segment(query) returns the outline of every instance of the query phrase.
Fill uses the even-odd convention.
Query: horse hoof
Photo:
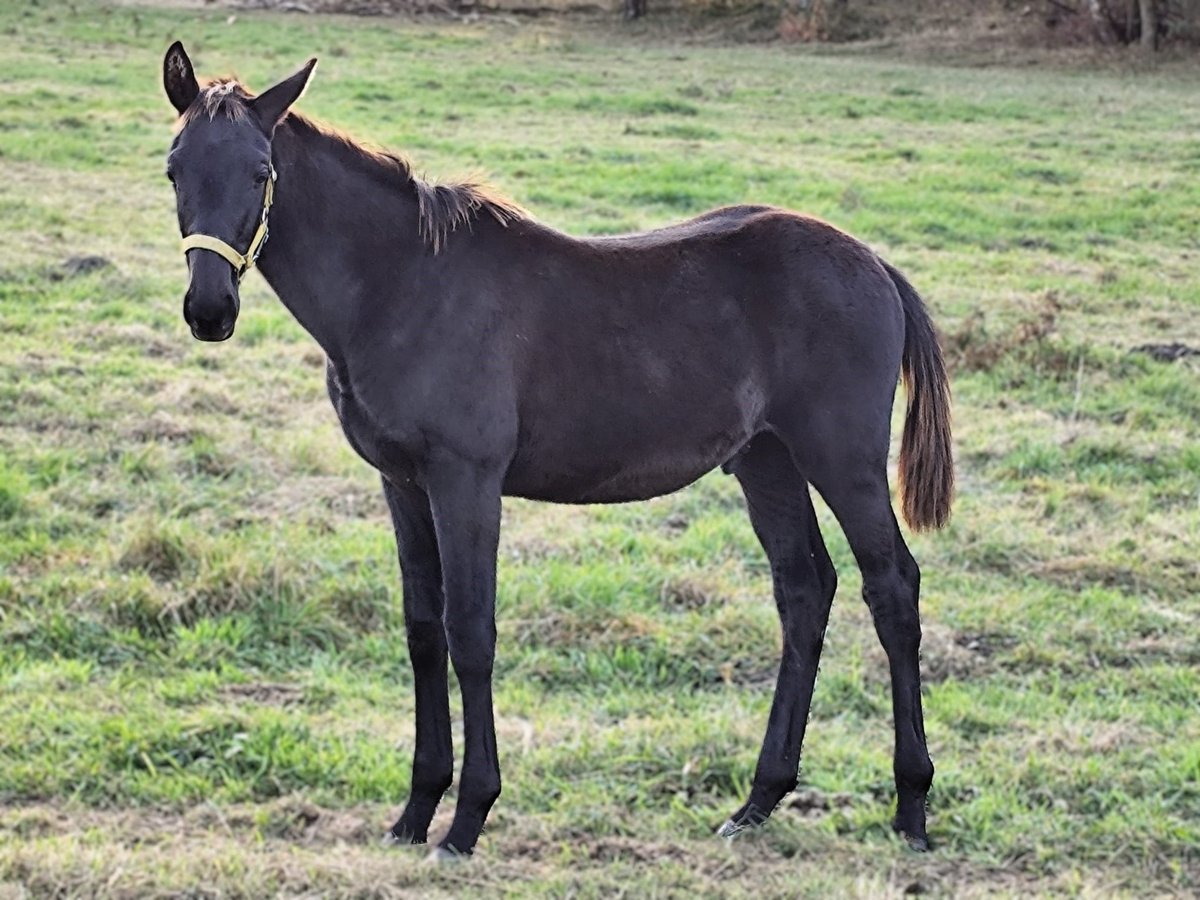
[[[746,825],[739,824],[730,819],[720,826],[716,833],[718,837],[727,841],[731,842],[745,832],[748,829]]]
[[[428,862],[441,865],[455,864],[464,862],[470,858],[469,854],[460,853],[450,848],[440,846],[436,846],[427,857]]]
[[[910,835],[901,831],[901,834],[910,849],[915,852],[925,853],[931,849],[927,837],[922,836]]]
[[[383,847],[408,847],[418,845],[424,845],[427,841],[423,839],[419,840],[412,835],[398,834],[393,830],[389,829],[382,838],[381,843]]]

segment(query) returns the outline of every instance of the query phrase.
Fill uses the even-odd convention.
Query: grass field
[[[1200,342],[1200,71],[1103,72],[945,68],[921,61],[750,47],[676,44],[573,24],[475,25],[257,14],[183,5],[168,9],[45,1],[0,7],[0,896],[862,896],[1193,896],[1200,891],[1200,356],[1165,364],[1130,350],[1145,343]],[[162,51],[182,37],[202,73],[236,72],[261,88],[316,54],[322,62],[301,109],[448,175],[479,169],[549,224],[599,234],[656,225],[742,199],[805,209],[853,231],[909,273],[941,323],[954,370],[960,496],[951,528],[910,542],[922,565],[927,728],[938,775],[931,798],[932,854],[914,856],[891,833],[891,724],[885,669],[845,541],[822,507],[826,536],[840,576],[798,789],[764,831],[727,847],[710,833],[744,799],[766,718],[779,640],[766,569],[732,480],[718,474],[658,502],[600,509],[507,503],[500,576],[497,712],[505,790],[472,863],[443,869],[377,844],[407,791],[413,714],[392,538],[374,476],[345,446],[324,395],[322,356],[254,274],[247,279],[237,337],[225,346],[194,343],[179,314],[185,277],[163,161],[174,118],[158,81]]]

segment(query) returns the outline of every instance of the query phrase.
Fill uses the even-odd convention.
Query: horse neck
[[[399,172],[385,172],[380,164],[359,157],[340,140],[307,127],[294,129],[285,124],[278,127],[273,143],[273,161],[279,175],[270,216],[270,235],[258,264],[265,279],[292,315],[334,361],[341,359],[361,319],[361,305],[370,299],[370,280],[362,269],[363,260],[371,260],[374,278],[384,275],[390,292],[402,292],[408,260],[418,259],[424,254],[418,226],[418,206],[415,192]],[[375,271],[375,260],[385,269]]]

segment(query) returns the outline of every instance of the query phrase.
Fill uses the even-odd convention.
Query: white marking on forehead
[[[246,114],[246,106],[242,100],[248,100],[249,96],[236,80],[223,80],[208,84],[201,89],[195,105],[188,110],[183,119],[184,124],[202,111],[211,122],[221,111],[232,120],[238,120]]]
[[[209,86],[204,89],[206,99],[216,100],[224,96],[232,94],[237,86],[236,82],[220,82]]]

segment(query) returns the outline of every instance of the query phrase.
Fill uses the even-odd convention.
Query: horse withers
[[[225,341],[236,329],[241,275],[256,264],[279,298],[326,353],[328,391],[350,445],[380,473],[397,540],[415,694],[416,730],[410,798],[388,837],[398,843],[424,844],[435,808],[453,780],[447,661],[454,666],[462,693],[465,745],[455,816],[435,855],[470,855],[501,786],[493,718],[496,564],[502,495],[565,503],[615,503],[677,491],[719,465],[738,478],[752,525],[769,559],[784,637],[776,690],[748,799],[719,830],[726,838],[763,823],[797,781],[800,752],[836,577],[809,498],[812,484],[836,515],[863,574],[863,591],[891,669],[895,730],[896,828],[916,850],[927,848],[925,801],[933,776],[923,725],[919,669],[919,572],[892,514],[886,470],[892,404],[899,377],[907,383],[908,405],[898,462],[903,516],[914,529],[940,527],[949,517],[953,487],[948,381],[936,334],[920,297],[901,274],[861,243],[825,222],[768,206],[723,207],[672,227],[620,237],[579,239],[554,231],[479,183],[428,185],[398,156],[368,150],[290,110],[310,80],[315,60],[258,96],[230,79],[200,85],[182,45],[175,43],[164,57],[164,89],[180,117],[167,161],[190,275],[183,313],[196,339]]]

